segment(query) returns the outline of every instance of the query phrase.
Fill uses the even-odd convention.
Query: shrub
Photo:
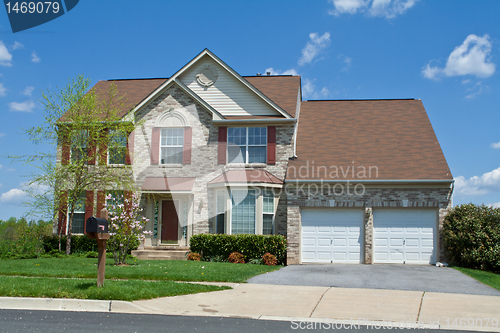
[[[187,260],[198,261],[202,260],[201,259],[201,255],[197,253],[193,252],[190,252],[187,257]]]
[[[94,251],[90,251],[88,252],[83,256],[86,258],[98,258],[98,252]]]
[[[71,248],[71,254],[78,254],[86,253],[90,251],[98,252],[97,240],[88,238],[86,235],[72,235]],[[59,252],[58,248],[59,240],[59,235],[52,235],[50,236],[45,236],[43,240],[43,247],[46,253],[53,253],[52,251]],[[137,249],[141,241],[136,240],[131,242],[131,247],[129,247],[128,253],[130,254],[131,251]],[[61,236],[61,251],[65,253],[66,245],[66,236]]]
[[[243,254],[236,252],[234,252],[230,254],[228,260],[232,263],[245,263]]]
[[[215,234],[199,234],[193,235],[190,239],[190,247],[192,252],[202,253],[202,260],[209,260],[218,256],[224,258],[228,258],[229,254],[233,252],[237,252],[241,253],[246,261],[253,259],[261,259],[266,252],[275,255],[278,264],[284,264],[286,256],[286,249],[287,245],[286,238],[280,235],[259,235],[243,234],[237,235]]]
[[[265,253],[262,258],[263,264],[268,265],[275,265],[277,264],[277,260],[275,256],[269,253]]]
[[[483,205],[479,206],[471,204],[463,204],[449,211],[444,220],[443,228],[444,246],[448,260],[452,263],[462,267],[488,270],[496,272],[500,272],[500,209],[488,207]]]
[[[250,259],[248,262],[249,264],[262,265],[263,263],[263,259],[259,259],[258,258],[254,259]]]

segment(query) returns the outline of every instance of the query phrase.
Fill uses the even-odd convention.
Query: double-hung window
[[[163,128],[161,131],[160,149],[161,151],[161,164],[182,164],[183,160],[184,128]]]
[[[73,133],[71,144],[71,161],[74,162],[82,161],[86,163],[88,162],[88,134],[86,130],[78,130]]]
[[[256,197],[255,190],[245,190],[231,190],[231,197],[232,204],[231,215],[231,234],[255,234],[256,208]]]
[[[236,127],[234,128],[228,128],[227,140],[228,158],[229,163],[266,163],[267,153],[267,127]]]
[[[86,194],[84,190],[83,192],[81,192],[74,206],[74,212],[72,226],[72,233],[75,234],[83,234],[84,232],[85,214]]]
[[[108,156],[108,164],[125,164],[126,156],[127,143],[127,139],[126,134],[122,132],[117,130],[111,130],[109,133]]]
[[[226,211],[226,190],[218,190],[216,193],[216,219],[215,224],[216,222],[215,230],[217,234],[223,234],[225,233]]]
[[[267,190],[263,190],[262,196],[263,200],[263,235],[269,235],[273,234],[274,209],[275,208],[274,203],[274,195],[273,191],[265,189]]]

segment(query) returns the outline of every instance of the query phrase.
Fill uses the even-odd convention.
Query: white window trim
[[[266,143],[263,145],[254,145],[256,144],[250,145],[249,142],[249,128],[252,128],[250,127],[244,127],[246,132],[246,142],[244,146],[245,148],[245,154],[244,161],[242,162],[235,162],[229,161],[229,155],[228,151],[230,146],[233,147],[240,147],[239,145],[235,144],[230,144],[229,140],[227,138],[226,158],[227,164],[267,164],[267,157],[268,151],[267,147],[268,133],[268,127],[260,127],[256,126],[256,127],[261,128],[265,128],[266,130]],[[249,147],[265,147],[266,149],[266,154],[265,161],[263,162],[249,162]],[[242,128],[240,127],[228,127],[228,134],[230,128]],[[229,137],[229,135],[226,136]]]
[[[160,128],[159,149],[159,165],[168,166],[181,166],[183,165],[184,151],[184,142],[185,138],[184,137],[185,132],[184,134],[185,127],[162,127]],[[162,134],[163,130],[167,130],[168,129],[182,129],[182,135],[183,139],[182,141],[182,145],[167,145],[163,146],[161,143],[162,139]],[[162,161],[162,148],[180,148],[178,147],[182,148],[182,156],[181,163],[161,163]]]

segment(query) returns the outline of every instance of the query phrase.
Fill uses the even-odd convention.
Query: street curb
[[[7,297],[0,297],[0,309],[32,310],[67,311],[99,312],[110,312],[111,301],[90,300],[66,299],[40,298],[29,298]]]

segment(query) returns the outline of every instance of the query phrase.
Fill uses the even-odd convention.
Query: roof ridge
[[[409,98],[389,98],[385,99],[334,99],[314,100],[307,100],[307,102],[322,102],[341,101],[383,101],[402,100],[419,100],[421,99]]]
[[[104,81],[127,81],[144,80],[159,80],[161,79],[166,80],[170,78],[161,77],[163,78],[127,78],[109,79]]]

